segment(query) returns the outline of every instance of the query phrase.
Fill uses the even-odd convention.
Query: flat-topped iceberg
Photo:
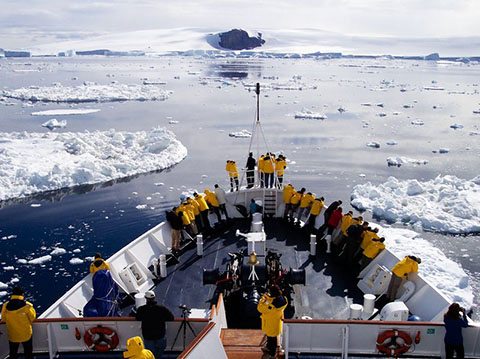
[[[102,85],[87,83],[79,86],[63,86],[59,84],[52,86],[39,87],[37,86],[25,87],[12,90],[3,90],[2,94],[4,97],[33,102],[39,101],[46,102],[58,102],[75,103],[98,102],[131,101],[133,100],[142,101],[166,100],[172,92],[161,88],[157,86],[145,85],[136,85],[116,84]]]
[[[187,154],[187,150],[175,137],[173,133],[163,128],[158,128],[150,131],[126,132],[113,130],[77,133],[0,133],[0,200],[21,197],[41,192],[87,184],[103,183],[108,181],[167,168],[181,161]]]
[[[392,222],[408,223],[414,225],[420,225],[426,230],[459,234],[480,232],[480,182],[478,178],[471,180],[466,180],[447,175],[423,182],[414,179],[410,180],[401,180],[391,177],[383,184],[373,184],[369,182],[354,187],[351,196],[351,205],[360,210],[371,210],[375,217]]]

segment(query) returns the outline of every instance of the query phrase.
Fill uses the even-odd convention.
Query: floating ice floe
[[[471,233],[480,231],[480,178],[469,180],[460,179],[454,176],[439,176],[429,181],[421,182],[415,179],[411,180],[399,180],[391,176],[384,184],[373,184],[369,182],[354,187],[351,196],[351,204],[360,210],[371,210],[374,216],[391,222],[408,223],[412,225],[420,225],[426,230],[451,233]]]
[[[388,145],[393,146],[398,144],[398,142],[394,140],[390,140],[385,143]]]
[[[372,141],[372,142],[367,143],[366,146],[374,148],[380,148],[380,143]]]
[[[6,283],[0,282],[0,290],[3,290],[8,288],[8,285]]]
[[[438,150],[434,150],[431,152],[436,153],[445,154],[450,152],[451,151],[447,148],[441,148]]]
[[[242,130],[237,132],[230,132],[229,135],[230,137],[241,138],[250,138],[252,135],[253,134],[249,131],[245,129]]]
[[[26,262],[29,264],[37,265],[45,263],[52,260],[52,256],[50,255],[47,255],[39,257],[28,261]]]
[[[422,120],[416,119],[418,120],[412,120],[411,123],[413,125],[419,126],[423,126],[424,125],[424,121]]]
[[[138,85],[113,84],[107,85],[101,85],[89,83],[85,83],[84,85],[72,87],[58,85],[47,87],[40,87],[34,86],[26,88],[21,88],[13,90],[3,90],[3,97],[12,98],[24,101],[30,101],[79,103],[94,102],[106,102],[135,100],[139,101],[156,100],[166,100],[172,92],[164,90],[156,86]]]
[[[144,210],[148,208],[149,207],[145,204],[140,204],[135,207],[135,208],[139,210]]]
[[[347,111],[346,110],[344,107],[340,106],[337,110],[339,113],[343,113]]]
[[[76,265],[83,264],[84,262],[84,260],[79,258],[74,257],[69,260],[69,263],[72,265]]]
[[[68,252],[63,248],[57,247],[53,249],[50,253],[51,256],[60,255],[62,255]]]
[[[0,238],[2,240],[7,240],[16,239],[17,237],[17,235],[6,235],[8,236],[4,236]]]
[[[327,116],[325,114],[313,112],[312,111],[307,109],[303,109],[302,111],[298,112],[295,113],[294,117],[298,119],[317,119],[322,120],[327,119]]]
[[[455,129],[461,129],[465,127],[461,124],[453,123],[455,124],[450,125],[450,128],[457,130]]]
[[[49,110],[34,112],[30,114],[33,116],[58,116],[77,115],[81,115],[95,113],[100,111],[100,109],[82,109],[78,108],[80,109],[63,109]]]
[[[400,228],[380,227],[379,235],[386,238],[386,246],[395,254],[400,258],[402,258],[407,255],[414,255],[421,258],[422,262],[419,266],[419,273],[431,284],[435,287],[453,302],[457,302],[466,308],[471,308],[473,304],[473,290],[469,282],[469,277],[459,264],[447,258],[443,252],[436,248],[429,242],[421,237],[418,233],[408,229]]]
[[[3,267],[3,270],[6,271],[11,271],[15,270],[15,267],[11,266],[7,266]]]
[[[445,88],[440,86],[424,86],[423,89],[426,90],[441,91],[445,90]]]
[[[150,131],[132,132],[126,132],[113,130],[77,133],[63,133],[59,134],[51,133],[0,133],[0,140],[2,147],[0,154],[0,200],[25,196],[35,193],[86,184],[95,184],[148,172],[165,169],[181,161],[187,154],[187,149],[177,140],[172,132],[162,128],[158,128]]]
[[[388,166],[393,166],[402,167],[400,166],[406,164],[421,165],[425,165],[429,162],[428,161],[423,159],[415,159],[401,156],[399,157],[388,157],[386,161]]]
[[[40,125],[43,127],[45,127],[49,129],[49,130],[53,130],[59,128],[65,128],[67,125],[67,121],[65,120],[58,121],[57,119],[51,119]]]
[[[377,116],[381,117],[385,117],[388,115],[384,112],[381,112],[377,114]]]
[[[476,114],[480,114],[480,109],[478,110],[473,110],[473,113]]]

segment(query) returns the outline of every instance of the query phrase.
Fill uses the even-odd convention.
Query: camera
[[[183,309],[181,310],[187,313],[191,313],[191,308],[189,308],[184,304],[183,304],[178,307],[181,309]]]

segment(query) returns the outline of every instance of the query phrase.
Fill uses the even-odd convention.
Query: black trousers
[[[276,355],[277,345],[277,338],[276,336],[274,337],[267,336],[267,341],[266,345],[268,352],[269,355],[274,356]]]
[[[459,345],[453,345],[445,343],[445,345],[446,359],[453,359],[454,357],[454,353],[456,353],[456,358],[459,359],[463,359],[464,357],[464,348],[463,344]]]
[[[12,359],[17,359],[18,357],[18,350],[21,343],[23,346],[24,352],[24,357],[27,359],[33,359],[33,346],[32,339],[31,337],[28,341],[20,343],[16,342],[10,342],[9,340],[9,358]]]
[[[246,171],[247,183],[247,188],[252,188],[254,185],[254,170],[248,170]]]

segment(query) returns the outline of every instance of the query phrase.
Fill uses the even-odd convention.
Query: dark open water
[[[188,157],[178,165],[163,172],[141,175],[123,182],[54,193],[25,200],[4,202],[0,212],[0,237],[15,235],[14,239],[0,240],[0,267],[14,266],[14,270],[0,270],[0,281],[5,282],[18,277],[40,313],[87,273],[87,265],[69,265],[70,258],[90,256],[99,251],[107,257],[162,220],[164,210],[176,202],[180,191],[191,188],[203,189],[216,183],[228,187],[224,166],[225,159],[236,159],[241,165],[246,158],[249,140],[228,137],[228,132],[251,128],[255,112],[255,93],[246,91],[238,78],[246,82],[286,82],[296,74],[309,89],[264,91],[261,100],[261,116],[270,151],[283,151],[292,161],[285,177],[295,185],[325,196],[328,202],[339,198],[347,202],[353,185],[367,181],[381,183],[391,175],[401,178],[431,179],[440,174],[452,174],[468,179],[477,176],[480,162],[479,136],[470,136],[468,132],[480,130],[480,116],[471,113],[480,107],[479,83],[480,65],[378,60],[332,60],[326,61],[265,59],[221,60],[165,57],[156,59],[144,58],[85,58],[0,60],[0,85],[10,88],[34,85],[46,86],[58,81],[64,85],[80,85],[84,80],[106,84],[113,81],[128,84],[140,84],[142,78],[167,81],[165,88],[175,92],[167,101],[89,104],[76,107],[101,109],[99,113],[77,116],[54,117],[68,120],[67,128],[59,131],[105,130],[112,128],[129,131],[146,130],[159,126],[169,127],[189,150]],[[424,237],[446,252],[448,257],[460,263],[470,275],[475,291],[480,287],[479,236],[462,237],[425,233]],[[23,107],[18,101],[15,106],[0,105],[0,132],[18,131],[45,132],[39,125],[51,117],[33,117],[30,112],[69,107],[61,104],[37,104],[33,107]],[[18,258],[33,258],[48,254],[56,245],[69,251],[42,265],[30,266],[15,263]],[[386,167],[386,157],[399,155],[429,160],[426,166]],[[295,120],[293,114],[303,108],[327,114],[328,120]],[[433,80],[437,86],[445,87],[446,91],[424,91],[423,86],[431,86]],[[450,153],[443,155],[431,153],[441,147],[450,147]],[[365,102],[384,103],[384,108],[360,106]],[[454,131],[448,127],[455,122],[463,124],[465,129]],[[425,121],[425,126],[411,126],[410,121],[419,118]],[[370,140],[381,143],[381,149],[365,147]],[[391,139],[398,141],[398,146],[386,146],[385,142]],[[148,204],[148,210],[135,209],[138,204]],[[336,110],[341,105],[348,111],[342,114]],[[167,124],[170,117],[180,123]],[[387,112],[387,117],[378,117],[379,112]],[[40,203],[42,207],[31,207],[30,203]],[[413,108],[403,108],[403,104],[412,104]],[[394,117],[393,111],[402,112]]]

